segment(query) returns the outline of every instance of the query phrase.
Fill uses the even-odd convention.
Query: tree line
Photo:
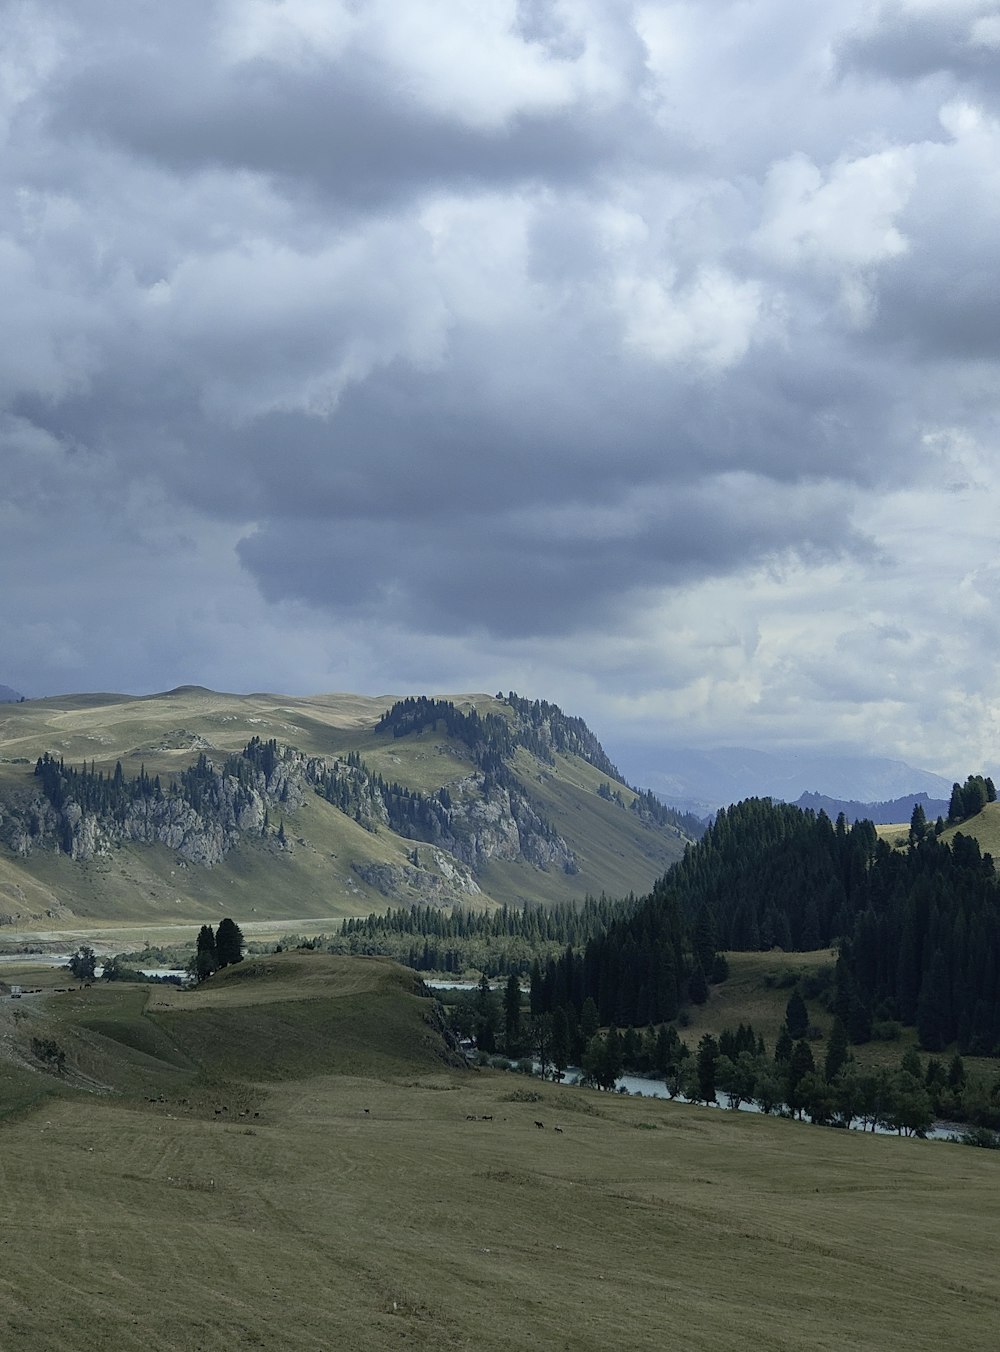
[[[493,979],[511,973],[526,977],[538,957],[546,964],[568,946],[584,944],[593,936],[604,932],[613,919],[638,902],[634,895],[615,900],[603,894],[596,898],[588,895],[581,904],[559,903],[549,907],[534,906],[521,908],[505,905],[491,912],[458,907],[446,910],[429,906],[391,908],[384,913],[343,920],[338,935],[320,937],[319,944],[334,953],[389,956],[418,971],[456,973],[474,969]]]
[[[673,1018],[683,1001],[702,997],[704,979],[714,975],[716,949],[806,951],[839,945],[833,1008],[855,1043],[869,1040],[875,1019],[893,1019],[917,1027],[922,1047],[935,1052],[955,1041],[963,1053],[996,1054],[1000,1047],[1000,889],[992,860],[972,837],[958,833],[949,845],[933,831],[911,839],[906,850],[893,850],[868,822],[847,823],[786,804],[753,798],[721,812],[702,838],[656,883],[650,895],[600,934],[564,956],[561,982],[578,1011],[586,997],[595,999],[604,1021],[621,1025]]]

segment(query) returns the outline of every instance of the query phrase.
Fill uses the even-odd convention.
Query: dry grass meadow
[[[0,1011],[7,1079],[0,1081],[0,1347],[34,1349],[359,1349],[695,1349],[851,1349],[856,1352],[951,1348],[996,1352],[1000,1315],[995,1248],[1000,1211],[996,1154],[930,1142],[863,1136],[775,1120],[533,1083],[517,1076],[450,1067],[411,975],[386,962],[291,954],[251,961],[192,995],[97,988],[27,998],[15,1025],[11,1000]],[[67,1049],[66,1076],[29,1068],[28,1039],[46,1034]]]

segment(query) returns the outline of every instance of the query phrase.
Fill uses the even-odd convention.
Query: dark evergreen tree
[[[600,1026],[599,1014],[596,1003],[592,997],[588,996],[583,1004],[580,1019],[580,1035],[584,1040],[585,1045],[589,1043],[598,1031]]]
[[[911,814],[909,833],[909,840],[911,844],[915,844],[924,839],[928,830],[928,825],[924,808],[921,803],[916,803]]]
[[[692,1096],[707,1104],[716,1101],[716,1073],[719,1056],[719,1047],[715,1037],[706,1033],[699,1041],[695,1062],[695,1072],[692,1087],[694,1091]]]
[[[796,990],[790,998],[786,1006],[785,1023],[793,1042],[805,1037],[809,1024],[807,1007],[800,993]]]
[[[695,966],[689,979],[688,988],[689,998],[693,1004],[702,1005],[708,1000],[709,990],[704,971],[699,961]]]
[[[806,1106],[807,1096],[802,1087],[803,1079],[815,1070],[815,1063],[810,1046],[803,1038],[794,1045],[787,1072],[785,1100],[793,1114],[801,1117],[802,1112]]]
[[[68,964],[70,972],[77,980],[86,981],[93,981],[95,977],[97,959],[94,949],[88,945],[81,945],[74,954],[70,956]]]
[[[942,952],[939,948],[934,954],[929,970],[922,984],[917,1010],[917,1028],[921,1047],[929,1051],[941,1051],[950,1039],[949,1035],[950,1029],[949,1025],[947,972]]]
[[[194,975],[200,981],[208,977],[217,970],[219,965],[216,948],[216,936],[210,925],[201,925],[196,943],[196,951],[194,961]]]
[[[836,1079],[850,1060],[850,1056],[847,1029],[840,1017],[835,1017],[833,1023],[824,1061],[824,1075],[827,1082],[831,1082]]]
[[[504,999],[504,1030],[506,1051],[509,1056],[515,1056],[519,1053],[521,1042],[521,995],[520,982],[516,974],[512,972],[508,978]]]
[[[218,967],[222,968],[241,962],[243,957],[244,937],[239,927],[232,919],[227,917],[220,921],[215,938],[215,950]]]
[[[794,1045],[792,1038],[786,1025],[782,1025],[775,1047],[774,1062],[779,1065],[786,1065],[790,1063]]]
[[[569,1063],[570,1055],[570,1036],[569,1021],[565,1007],[559,1006],[552,1016],[551,1057],[552,1064],[556,1071],[560,1073],[564,1071]]]

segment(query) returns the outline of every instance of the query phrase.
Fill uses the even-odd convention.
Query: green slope
[[[452,904],[552,903],[600,893],[644,892],[683,850],[684,839],[675,829],[645,824],[636,814],[596,793],[605,776],[578,755],[558,753],[550,765],[521,748],[512,766],[531,801],[575,854],[576,872],[537,867],[524,859],[492,860],[477,868],[478,894],[449,879],[449,859],[384,827],[374,834],[310,791],[296,810],[273,809],[272,828],[284,817],[286,848],[248,836],[213,868],[189,864],[164,845],[122,844],[85,862],[74,862],[56,848],[34,849],[26,859],[0,845],[0,913],[9,931],[73,928],[74,922],[166,926],[219,919],[224,913],[244,922],[336,919],[413,901]],[[218,765],[257,736],[327,760],[356,752],[373,774],[428,795],[444,787],[460,793],[476,770],[468,747],[436,728],[398,737],[374,730],[379,718],[394,702],[395,696],[328,695],[306,698],[264,694],[242,696],[183,687],[156,696],[78,695],[0,706],[0,806],[38,792],[33,762],[45,752],[73,767],[86,763],[110,776],[119,760],[129,780],[141,769],[167,783],[204,753]],[[486,695],[451,695],[456,708],[513,717],[508,705]],[[410,865],[415,843],[419,849],[419,875],[414,882]],[[442,886],[428,895],[428,874]],[[634,795],[617,785],[626,806]]]

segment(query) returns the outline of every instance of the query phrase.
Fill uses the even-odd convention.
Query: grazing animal
[[[481,1120],[485,1122],[485,1121],[492,1122],[494,1117],[491,1115],[484,1115]]]
[[[534,1125],[539,1129],[544,1129],[544,1123],[535,1119]]]
[[[365,1115],[370,1115],[370,1109],[366,1106],[363,1110],[363,1111]]]
[[[474,1115],[468,1114],[466,1116],[466,1121],[475,1121],[478,1119]]]
[[[562,1134],[563,1130],[560,1126],[559,1127],[558,1125],[554,1127],[554,1131],[558,1133]]]

